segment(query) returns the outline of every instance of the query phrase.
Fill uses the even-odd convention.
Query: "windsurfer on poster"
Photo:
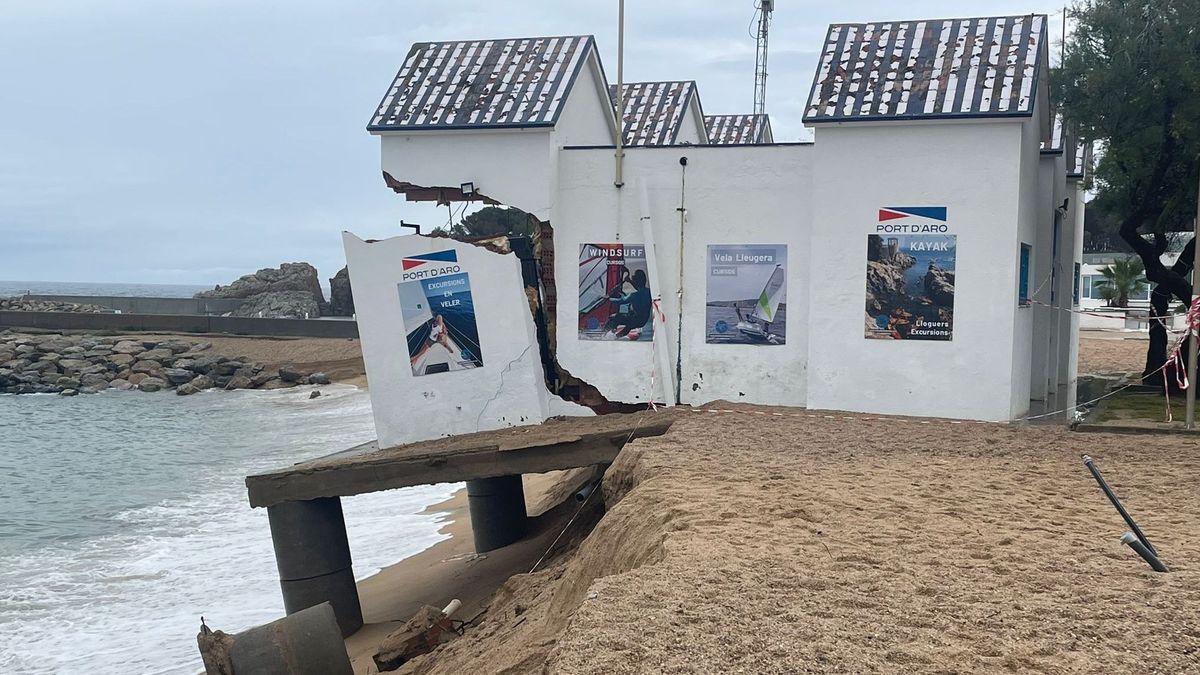
[[[764,341],[773,344],[778,344],[780,337],[770,332],[770,325],[775,319],[780,302],[785,276],[782,265],[776,265],[774,270],[764,287],[754,307],[748,317],[743,315],[741,309],[735,307],[739,320],[736,327],[740,333],[752,339]]]

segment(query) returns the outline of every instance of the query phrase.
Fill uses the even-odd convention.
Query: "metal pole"
[[[1196,391],[1197,385],[1197,353],[1200,340],[1196,334],[1192,333],[1189,339],[1189,350],[1187,368],[1189,385],[1186,392],[1186,428],[1193,431],[1196,427],[1195,420]],[[1198,282],[1200,280],[1200,245],[1196,245],[1194,249],[1194,258],[1192,272],[1192,297],[1193,303],[1200,290]],[[1200,188],[1198,186],[1197,205],[1197,213],[1194,231],[1195,243],[1200,244]]]
[[[619,0],[618,54],[617,65],[617,90],[616,115],[615,169],[614,186],[620,189],[623,185],[623,160],[624,156],[623,141],[623,123],[624,103],[623,70],[625,15],[625,5],[624,0]]]
[[[1169,568],[1152,552],[1131,532],[1127,532],[1121,537],[1121,541],[1129,546],[1136,552],[1157,572],[1170,572]]]
[[[1137,538],[1150,552],[1157,554],[1157,552],[1142,532],[1100,473],[1093,460],[1089,455],[1083,455],[1083,462],[1098,483],[1105,494]]]

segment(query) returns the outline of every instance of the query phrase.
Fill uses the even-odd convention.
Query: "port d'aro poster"
[[[865,335],[868,339],[948,341],[952,339],[955,279],[956,235],[948,233],[947,207],[889,207],[880,209],[876,232],[868,235],[867,254]]]
[[[398,285],[403,321],[407,335],[407,346],[413,375],[419,376],[478,368],[483,366],[469,276],[459,265],[456,250],[445,250],[428,254],[409,257],[402,259],[402,280]]]
[[[580,339],[611,341],[651,341],[653,336],[653,306],[644,245],[615,243],[605,244],[589,243],[580,245],[579,264],[578,333]]]
[[[708,266],[706,316],[706,343],[713,344],[783,345],[786,341],[786,245],[709,245],[708,250]]]

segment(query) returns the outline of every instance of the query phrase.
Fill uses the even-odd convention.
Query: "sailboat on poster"
[[[778,344],[782,341],[780,336],[770,332],[771,325],[775,320],[779,306],[784,294],[785,275],[782,265],[776,265],[759,296],[758,300],[749,316],[743,316],[741,310],[737,310],[739,321],[735,327],[740,333],[753,340],[766,342],[772,344]]]

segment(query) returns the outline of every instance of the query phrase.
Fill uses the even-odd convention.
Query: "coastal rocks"
[[[348,270],[348,267],[343,267],[335,276],[329,279],[330,285],[330,316],[353,316],[355,312],[353,297]]]
[[[293,318],[300,319],[317,318],[321,315],[320,304],[311,294],[305,291],[280,291],[260,294],[249,299],[233,312],[233,316],[271,318]]]
[[[213,353],[211,343],[175,339],[163,341],[135,338],[62,335],[26,335],[4,330],[0,335],[0,393],[24,394],[74,392],[68,395],[90,394],[107,390],[152,392],[175,389],[183,396],[209,389],[282,389],[310,383],[327,384],[330,378],[324,373],[308,374],[290,365],[270,370],[246,357],[231,358]]]
[[[325,301],[315,268],[307,263],[282,263],[279,268],[266,268],[240,278],[227,286],[218,286],[211,290],[195,294],[196,298],[233,298],[247,300],[233,315],[238,316],[276,318],[316,318],[329,312],[329,306]]]
[[[953,306],[954,296],[955,273],[941,268],[934,263],[930,262],[923,282],[926,294],[933,303],[940,306]]]
[[[0,297],[0,311],[56,312],[89,313],[110,313],[114,310],[97,305],[27,299],[20,297]]]

